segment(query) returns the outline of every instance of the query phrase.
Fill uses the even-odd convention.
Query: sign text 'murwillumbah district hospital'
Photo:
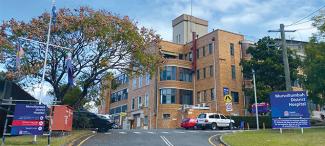
[[[310,115],[308,111],[307,104],[307,95],[305,91],[291,91],[287,92],[275,92],[271,93],[270,98],[271,102],[272,118],[272,128],[278,129],[281,128],[306,128],[310,127]]]

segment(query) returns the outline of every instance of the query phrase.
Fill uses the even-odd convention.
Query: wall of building
[[[240,102],[236,103],[233,102],[233,110],[232,114],[242,114],[244,113],[243,104],[244,100],[244,96],[242,90],[242,73],[240,64],[241,58],[241,47],[240,43],[243,39],[244,41],[244,36],[225,31],[221,30],[218,30],[217,33],[218,37],[217,38],[218,44],[217,49],[219,53],[218,52],[219,64],[218,70],[219,80],[219,85],[217,90],[217,94],[219,98],[218,97],[218,102],[220,109],[221,113],[228,114],[225,110],[225,103],[223,99],[223,88],[225,87],[229,88],[229,94],[233,91],[239,93],[239,101]],[[231,67],[233,65],[235,65],[236,74],[236,78],[232,80]],[[234,43],[234,56],[231,56],[230,49],[230,43]]]

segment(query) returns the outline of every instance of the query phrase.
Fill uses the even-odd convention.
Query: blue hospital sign
[[[299,128],[310,127],[310,116],[307,105],[307,95],[305,91],[291,91],[287,92],[275,92],[271,93],[270,98],[271,102],[272,120],[272,127],[275,128]]]
[[[11,135],[26,135],[30,134],[35,135],[42,135],[44,130],[44,125],[47,107],[46,105],[30,104],[16,104],[11,130]]]

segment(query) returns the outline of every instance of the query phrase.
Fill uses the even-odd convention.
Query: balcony
[[[165,80],[163,81],[159,81],[159,88],[173,88],[177,87],[178,89],[182,89],[193,90],[193,84],[192,82],[188,82],[173,80]]]
[[[172,65],[179,66],[187,68],[192,68],[192,62],[188,60],[173,59],[169,58],[170,59],[165,59],[165,61],[164,65]]]

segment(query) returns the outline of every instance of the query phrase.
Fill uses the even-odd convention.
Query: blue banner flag
[[[56,11],[56,7],[57,6],[53,5],[52,10],[52,23],[55,27],[57,13]]]
[[[68,86],[73,85],[73,69],[72,60],[69,56],[66,60],[66,64],[68,76],[68,85],[70,85]]]

